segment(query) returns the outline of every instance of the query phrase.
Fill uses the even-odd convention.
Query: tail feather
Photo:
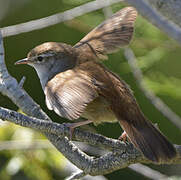
[[[125,130],[131,141],[143,154],[145,157],[152,161],[157,162],[164,162],[168,161],[172,159],[176,156],[176,151],[174,147],[160,131],[150,122],[146,120],[146,121],[136,124],[127,123],[126,121],[121,121],[121,124],[124,130]]]

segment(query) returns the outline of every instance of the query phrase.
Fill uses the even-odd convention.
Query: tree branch
[[[65,125],[67,124],[59,124],[55,122],[48,121],[44,121],[44,120],[26,116],[15,111],[0,107],[0,117],[2,120],[6,120],[8,121],[24,127],[28,127],[38,131],[56,134],[56,135],[60,137],[69,136],[69,128]],[[92,145],[99,146],[108,150],[121,151],[126,151],[126,148],[125,143],[121,142],[121,141],[109,138],[106,137],[98,134],[92,133],[85,131],[84,131],[77,128],[74,131],[73,140],[77,140],[82,142],[86,142]]]
[[[62,136],[69,135],[69,128],[67,128],[67,126],[63,124],[59,124],[54,122],[50,122],[35,118],[26,116],[15,111],[10,110],[0,107],[0,117],[2,120],[6,120],[22,126],[27,127],[43,132],[51,133],[56,135],[60,137],[61,138]],[[130,158],[132,159],[132,158],[136,161],[141,162],[151,162],[144,158],[142,154],[130,144],[126,144],[118,140],[116,140],[109,138],[96,134],[75,129],[75,130],[74,134],[81,140],[90,144],[102,147],[106,149],[112,150],[114,152],[107,153],[106,156],[111,153],[111,156],[116,153],[116,154],[120,154],[122,155],[130,152],[134,152],[135,153],[130,153],[129,156],[134,156]],[[176,159],[175,159],[171,162],[163,162],[167,164],[176,163],[181,163],[181,154],[180,149],[181,151],[181,146],[176,146],[176,147],[178,151],[178,155]],[[110,142],[111,143],[106,145],[108,146],[105,146],[104,141]],[[131,160],[127,157],[126,157],[128,161]],[[105,155],[101,156],[105,158]],[[98,158],[99,160],[101,159],[102,161],[102,158]],[[78,133],[81,132],[81,134]]]

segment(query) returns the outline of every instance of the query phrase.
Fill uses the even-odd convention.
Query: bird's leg
[[[130,140],[126,132],[124,131],[120,137],[118,139],[124,142],[126,142],[126,140]]]
[[[92,123],[92,121],[90,120],[85,120],[87,121],[83,121],[74,123],[65,123],[67,127],[71,128],[70,129],[69,136],[70,141],[72,138],[72,136],[75,128],[78,127],[88,124]]]

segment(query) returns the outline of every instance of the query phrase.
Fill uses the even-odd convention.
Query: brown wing
[[[91,82],[91,78],[87,75],[81,71],[71,70],[69,70],[62,73],[60,73],[53,78],[49,81],[45,88],[46,102],[47,106],[50,110],[54,110],[57,114],[63,117],[70,119],[70,120],[79,118],[81,114],[84,110],[88,103],[92,101],[98,96],[97,92],[95,88]]]
[[[106,20],[101,24],[84,37],[81,41],[77,43],[74,47],[79,49],[81,53],[85,52],[86,54],[86,58],[88,57],[92,59],[107,59],[107,58],[106,54],[111,53],[118,50],[121,47],[129,44],[130,40],[131,40],[134,28],[134,23],[137,15],[137,11],[132,7],[128,7],[119,11],[113,15],[113,16]]]

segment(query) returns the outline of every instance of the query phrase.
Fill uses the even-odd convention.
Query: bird
[[[128,139],[137,149],[141,151],[144,156],[151,161],[157,163],[169,161],[173,159],[177,154],[173,145],[150,120],[145,117],[138,104],[134,96],[132,91],[126,83],[117,75],[111,71],[102,64],[102,61],[108,59],[107,53],[108,54],[118,51],[120,48],[129,44],[132,38],[134,31],[134,24],[138,13],[134,7],[125,7],[114,14],[109,18],[104,21],[90,32],[81,40],[73,46],[64,43],[54,42],[46,42],[33,48],[28,54],[26,58],[19,60],[14,64],[26,64],[32,66],[36,71],[40,80],[41,85],[45,95],[46,104],[49,110],[52,110],[60,116],[71,120],[75,120],[83,116],[84,121],[71,123],[70,127],[73,129],[80,126],[91,123],[95,125],[106,122],[118,122],[124,131],[120,138],[123,140]]]

